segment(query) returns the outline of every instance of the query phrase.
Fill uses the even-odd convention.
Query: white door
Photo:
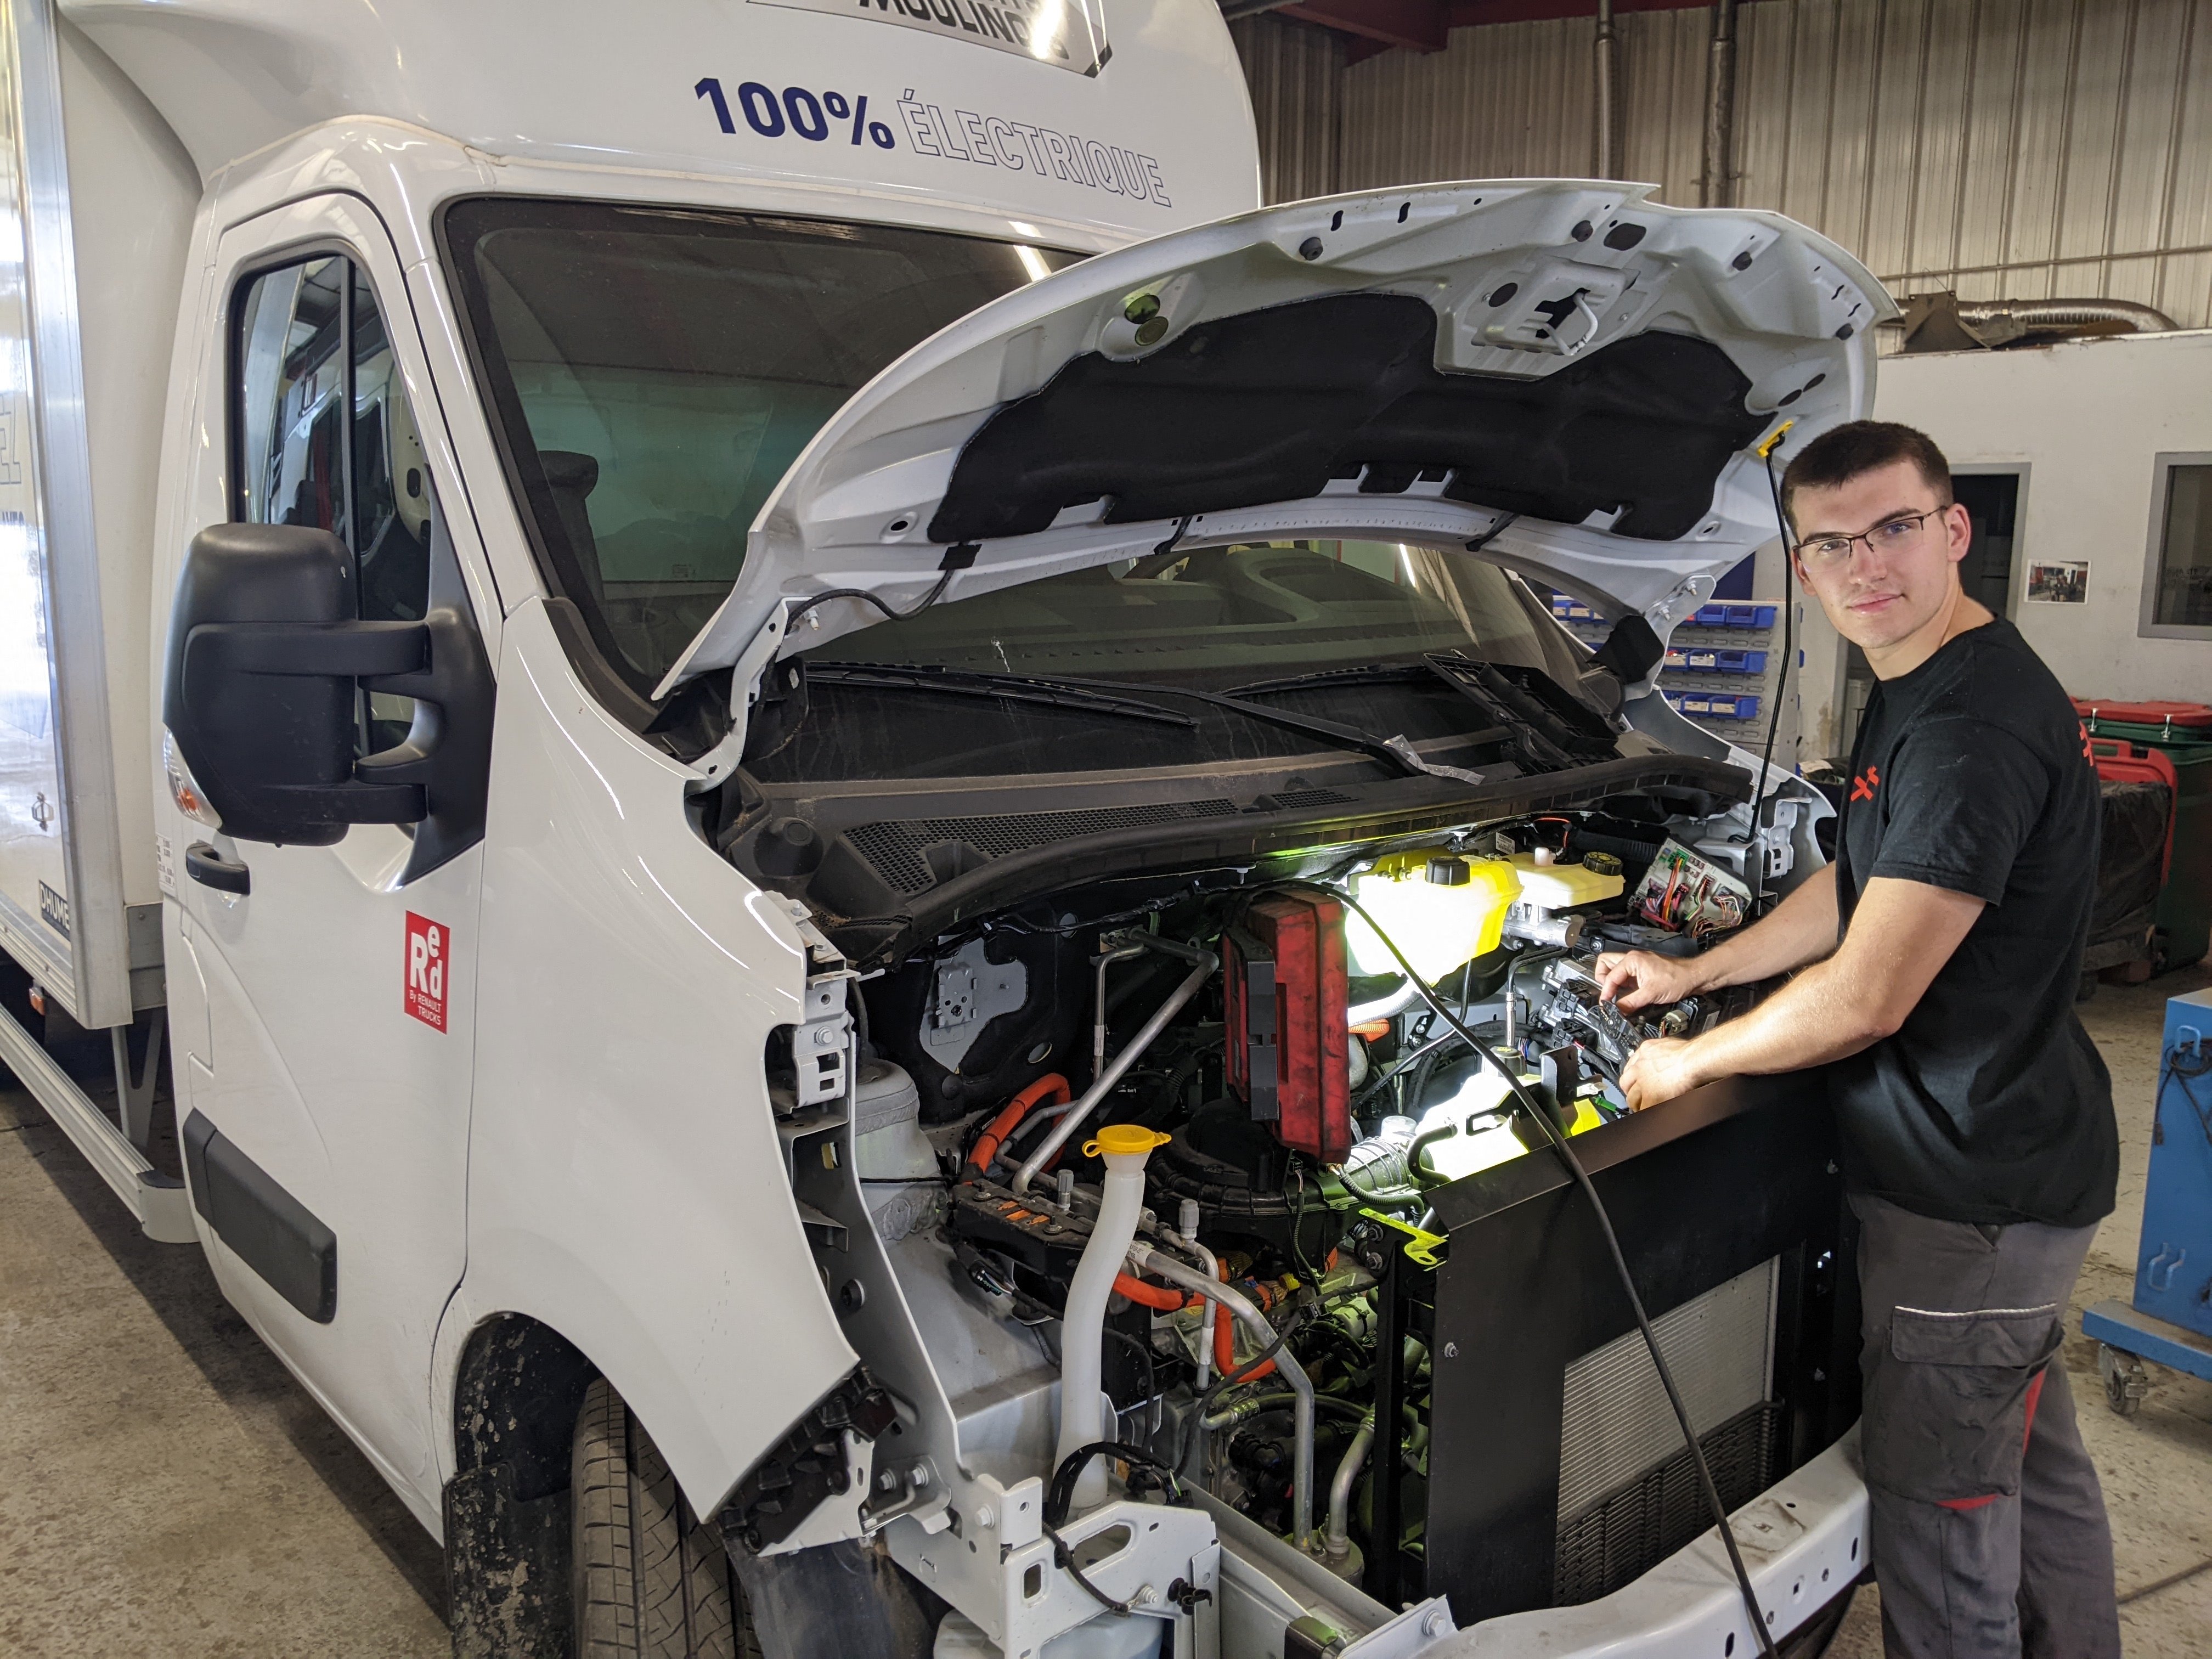
[[[462,1273],[480,845],[470,845],[425,874],[409,871],[417,843],[410,828],[355,824],[336,845],[308,848],[235,841],[188,819],[169,799],[161,802],[173,959],[196,966],[207,1018],[179,1021],[177,1083],[196,1210],[226,1293],[428,1519],[438,1504],[428,1379],[439,1316]],[[333,531],[354,550],[362,620],[414,620],[433,602],[468,604],[444,520],[464,500],[416,421],[438,419],[398,263],[380,222],[356,198],[324,198],[263,216],[222,237],[195,434],[176,539],[222,520],[306,525]],[[363,756],[393,746],[409,727],[406,700],[374,694],[359,700],[357,749]]]

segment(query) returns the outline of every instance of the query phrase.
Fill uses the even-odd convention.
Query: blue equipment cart
[[[2108,1403],[2123,1415],[2133,1415],[2148,1389],[2144,1358],[2199,1377],[2212,1378],[2212,988],[2169,1000],[2160,1054],[2153,1138],[2133,1301],[2104,1300],[2084,1311],[2083,1334],[2101,1342],[2099,1358]]]

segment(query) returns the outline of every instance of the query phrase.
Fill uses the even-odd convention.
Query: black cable
[[[787,638],[800,617],[819,605],[838,599],[854,599],[871,605],[889,621],[911,620],[939,601],[948,586],[956,568],[945,568],[937,582],[913,608],[902,613],[871,591],[854,588],[836,588],[809,595],[795,605],[786,616],[785,625]]]
[[[1115,1441],[1097,1441],[1080,1447],[1060,1460],[1048,1485],[1044,1517],[1048,1525],[1064,1525],[1079,1475],[1093,1456],[1104,1455],[1136,1466],[1154,1469],[1166,1479],[1171,1500],[1181,1495],[1182,1480],[1164,1461],[1140,1449]]]
[[[1130,1616],[1132,1609],[1128,1604],[1111,1598],[1090,1580],[1077,1565],[1068,1547],[1054,1527],[1048,1523],[1042,1523],[1042,1530],[1054,1547],[1055,1565],[1066,1572],[1080,1588],[1109,1611],[1124,1617]]]
[[[1320,889],[1366,921],[1437,1016],[1456,1030],[1501,1076],[1516,1105],[1538,1125],[1591,1207],[1622,1287],[1680,1429],[1707,1505],[1721,1536],[1763,1656],[1778,1659],[1773,1640],[1693,1426],[1634,1283],[1608,1212],[1588,1173],[1551,1114],[1531,1095],[1515,1070],[1506,1066],[1449,1012],[1441,995],[1417,975],[1394,941],[1353,897],[1332,890]]]
[[[1303,1322],[1294,1316],[1261,1352],[1216,1381],[1200,1398],[1186,1419],[1177,1443],[1175,1467],[1180,1469],[1188,1463],[1193,1433],[1222,1394],[1244,1382],[1276,1356]],[[1210,1321],[1206,1331],[1210,1334]]]
[[[1783,603],[1784,643],[1782,662],[1778,672],[1756,790],[1750,805],[1750,823],[1744,839],[1748,842],[1756,837],[1774,745],[1794,656],[1794,557],[1789,544],[1790,533],[1770,450],[1762,458],[1781,538],[1784,572]],[[1764,892],[1764,857],[1758,860],[1756,888]]]
[[[1146,1392],[1139,1405],[1156,1404],[1159,1398],[1155,1358],[1150,1347],[1128,1333],[1107,1327],[1103,1333],[1121,1342],[1136,1351],[1143,1364]]]

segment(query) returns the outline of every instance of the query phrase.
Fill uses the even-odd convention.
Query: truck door
[[[169,942],[173,982],[204,1010],[179,1010],[176,1082],[198,1224],[225,1293],[427,1516],[434,1516],[437,1489],[427,1394],[432,1342],[441,1310],[462,1274],[480,844],[417,876],[413,826],[356,823],[328,847],[237,841],[192,821],[170,797],[159,802]],[[396,257],[379,221],[357,199],[331,198],[294,205],[252,221],[221,239],[181,513],[171,560],[200,529],[222,521],[307,526],[333,532],[351,550],[362,621],[417,621],[442,592],[471,617],[449,517],[464,500],[443,447],[422,435],[439,419]],[[386,751],[406,738],[412,710],[408,699],[363,692],[356,708],[358,755]]]

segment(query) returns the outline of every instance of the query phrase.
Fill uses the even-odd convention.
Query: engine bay
[[[1686,955],[1750,918],[1759,904],[1725,864],[1741,812],[1694,820],[1617,796],[1600,804],[1232,867],[1102,878],[988,914],[845,983],[853,1051],[850,1188],[804,1152],[809,1109],[793,1046],[769,1055],[802,1205],[817,1204],[824,1276],[866,1364],[902,1408],[890,1437],[933,1452],[903,1471],[879,1449],[866,1517],[924,1521],[890,1533],[894,1556],[961,1607],[925,1517],[960,1534],[1007,1503],[976,1497],[1036,1488],[1050,1547],[1079,1519],[1200,1492],[1346,1582],[1395,1597],[1420,1565],[1433,1436],[1431,1340],[1384,1307],[1383,1276],[1432,1267],[1443,1240],[1437,1195],[1548,1144],[1508,1095],[1507,1066],[1569,1137],[1626,1118],[1620,1074],[1641,1042],[1703,1031],[1757,994],[1737,989],[1628,1013],[1598,995],[1597,957],[1626,948]],[[850,1223],[835,1230],[842,1192],[855,1193],[907,1318],[886,1315]],[[777,1529],[743,1490],[724,1516],[773,1547]],[[1018,1652],[1011,1625],[991,1636]]]

